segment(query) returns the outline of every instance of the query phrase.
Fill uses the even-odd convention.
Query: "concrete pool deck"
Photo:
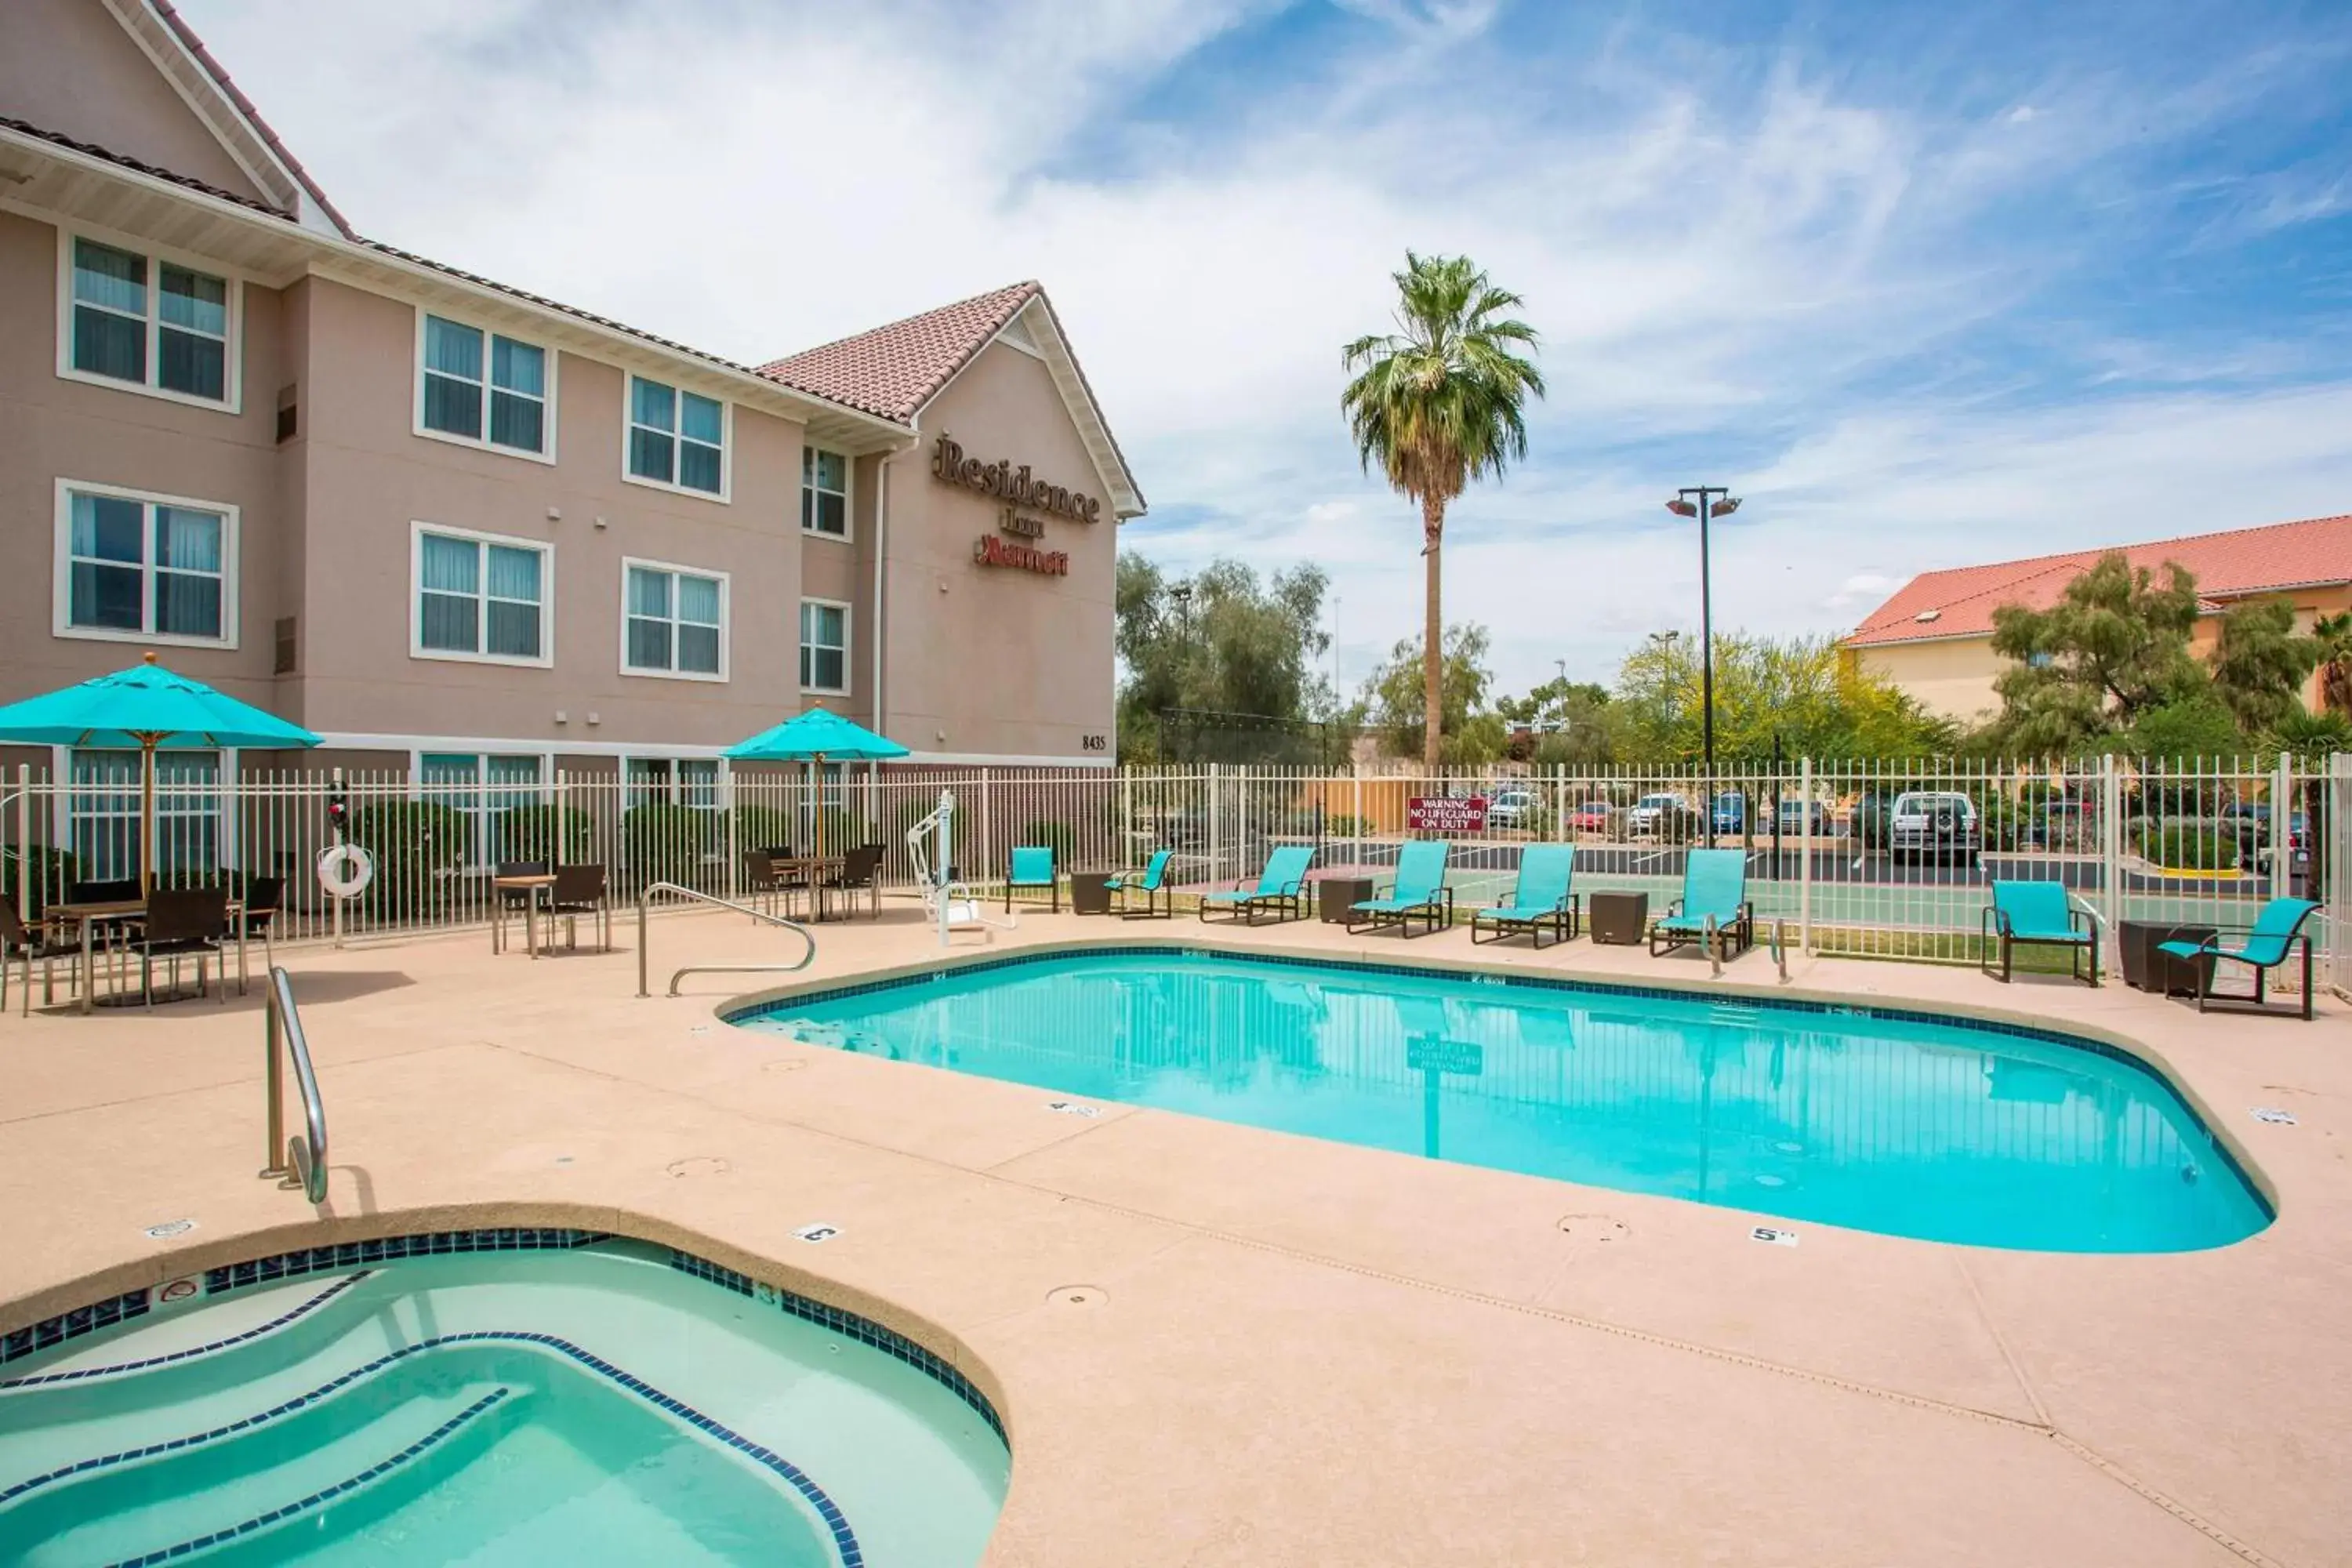
[[[280,955],[294,976],[331,1117],[332,1179],[322,1210],[254,1176],[262,1151],[260,994],[85,1017],[65,1008],[0,1022],[0,1328],[209,1265],[327,1239],[487,1224],[573,1223],[677,1242],[735,1268],[877,1317],[957,1361],[992,1395],[1013,1435],[1014,1483],[987,1560],[993,1565],[1557,1563],[2329,1564],[2352,1553],[2352,1014],[2324,1000],[2317,1023],[2211,1016],[2134,992],[1912,964],[1792,960],[1792,990],[1990,1011],[2130,1038],[2164,1063],[2273,1193],[2280,1217],[2256,1237],[2210,1252],[2136,1257],[2000,1252],[1802,1224],[1797,1248],[1756,1244],[1749,1215],[1106,1104],[1093,1120],[1051,1113],[1046,1091],[829,1051],[719,1024],[715,1009],[764,977],[696,976],[684,998],[635,1000],[635,931],[621,920],[612,954],[492,957],[486,932]],[[990,947],[960,936],[960,956],[1056,941],[1190,941],[1779,991],[1769,953],[1751,952],[1711,982],[1705,958],[1572,944],[1472,948],[1459,931],[1406,942],[1307,922],[1245,930],[1030,914]],[[937,951],[911,905],[891,902],[882,921],[821,928],[817,980],[925,963]],[[656,991],[677,963],[789,957],[782,934],[719,913],[665,916],[652,927]],[[159,1244],[142,1227],[184,1217],[196,1228]],[[790,1234],[818,1220],[842,1228],[820,1247]],[[2295,1126],[2255,1122],[2252,1106],[2293,1110]]]

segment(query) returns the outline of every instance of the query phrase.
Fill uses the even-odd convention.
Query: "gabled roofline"
[[[1042,306],[1051,328],[1051,342],[1043,346],[1066,409],[1085,440],[1107,489],[1132,500],[1130,505],[1114,505],[1115,515],[1121,520],[1143,514],[1149,506],[1068,340],[1048,294],[1040,284],[1029,301],[1014,311],[1007,324],[1021,318],[1032,303]],[[1096,451],[1092,436],[1097,434],[1116,473],[1103,471],[1103,454]],[[1065,384],[1060,366],[1066,365],[1074,387]]]
[[[896,448],[913,445],[912,426],[763,376],[751,367],[564,303],[386,245],[297,223],[288,213],[205,183],[26,122],[0,118],[0,145],[23,145],[43,156],[82,166],[198,207],[227,220],[265,228],[269,235],[309,252],[314,272],[321,260],[330,266],[320,275],[333,277],[334,264],[360,263],[439,282],[506,301],[519,301],[537,310],[591,328],[600,336],[659,351],[669,359],[691,362],[736,384],[739,393],[755,393],[861,426]]]

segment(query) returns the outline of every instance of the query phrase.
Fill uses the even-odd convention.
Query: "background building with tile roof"
[[[2070,583],[2111,551],[2122,552],[2133,566],[2155,571],[2175,562],[2192,574],[2206,613],[2191,642],[2200,654],[2209,651],[2217,634],[2219,615],[2232,605],[2251,600],[2283,599],[2294,605],[2299,629],[2307,630],[2315,618],[2352,608],[2352,515],[2330,517],[1925,573],[1914,578],[1863,620],[1843,645],[1863,668],[1892,680],[1934,712],[1966,722],[1999,710],[1993,682],[2007,662],[1992,650],[1993,611],[2007,604],[2039,609],[2055,605]],[[2317,703],[2316,679],[2305,699]]]

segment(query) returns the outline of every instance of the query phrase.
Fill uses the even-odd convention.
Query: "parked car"
[[[1809,803],[1797,799],[1782,799],[1779,806],[1780,829],[1784,834],[1807,834],[1821,836],[1831,833],[1831,816],[1826,804],[1818,800]]]
[[[1664,819],[1671,816],[1696,817],[1696,809],[1687,798],[1678,793],[1660,792],[1641,796],[1630,810],[1628,816],[1628,832],[1631,837],[1642,837],[1657,835]]]
[[[1486,826],[1496,828],[1528,828],[1534,825],[1538,809],[1538,798],[1533,792],[1524,788],[1511,787],[1499,790],[1490,796],[1486,816]]]
[[[1718,834],[1740,833],[1745,825],[1746,796],[1738,791],[1722,791],[1716,795],[1713,807],[1713,830]]]
[[[1895,796],[1889,817],[1887,843],[1895,861],[1933,859],[1974,865],[1981,847],[1979,817],[1976,806],[1967,795],[1948,792],[1908,791]]]
[[[2273,841],[2273,810],[2269,805],[2239,803],[2230,806],[2223,812],[2223,826],[2238,839],[2242,858],[2251,858],[2253,854],[2269,848]],[[2289,818],[2289,849],[2298,860],[2308,856],[2310,846],[2310,826],[2307,813],[2293,812]]]
[[[1569,826],[1579,832],[1605,833],[1609,824],[1610,808],[1605,801],[1595,799],[1582,802],[1571,808],[1569,816]]]

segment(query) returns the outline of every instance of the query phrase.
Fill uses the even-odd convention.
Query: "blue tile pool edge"
[[[428,1232],[294,1249],[205,1270],[205,1300],[243,1289],[334,1268],[375,1265],[402,1258],[490,1251],[566,1250],[610,1239],[632,1239],[622,1233],[562,1227],[507,1227]],[[1010,1449],[1008,1431],[990,1398],[960,1369],[919,1342],[869,1318],[738,1272],[681,1248],[661,1245],[672,1268],[871,1347],[926,1374],[972,1410]],[[139,1288],[0,1335],[0,1365],[151,1312],[153,1289]],[[183,1355],[201,1355],[229,1341],[188,1349]],[[296,1310],[305,1312],[323,1296]]]
[[[865,980],[817,984],[723,1005],[717,1011],[720,1022],[736,1026],[788,1016],[796,1009],[865,994],[903,989],[972,973],[1084,957],[1210,958],[1250,964],[1569,992],[1614,998],[1726,1004],[1807,1015],[1928,1025],[2004,1036],[2090,1052],[2126,1065],[2155,1084],[2202,1133],[2258,1204],[2269,1223],[2278,1219],[2277,1194],[2218,1121],[2166,1068],[2130,1046],[2085,1034],[1969,1013],[1938,1013],[1923,1007],[1847,1002],[1761,992],[1649,984],[1562,974],[1547,974],[1457,963],[1439,965],[1238,948],[1206,942],[1110,941],[1058,942],[1011,953],[944,957],[933,963],[898,967]]]

